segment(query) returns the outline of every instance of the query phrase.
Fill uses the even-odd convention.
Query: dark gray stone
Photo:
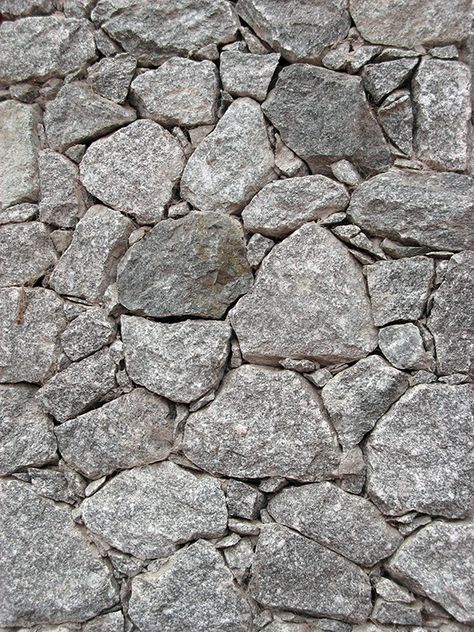
[[[257,489],[250,485],[234,479],[229,479],[226,492],[229,515],[251,520],[258,518],[260,510],[264,506],[265,496]]]
[[[126,53],[122,53],[110,58],[104,58],[89,68],[87,76],[88,83],[92,86],[93,90],[100,95],[105,98],[120,104],[126,100],[129,88],[136,69],[137,63],[135,59]]]
[[[363,84],[365,88],[370,94],[377,104],[387,95],[406,82],[418,62],[418,58],[403,58],[397,60],[389,61],[376,64],[369,64],[364,67],[362,73]]]

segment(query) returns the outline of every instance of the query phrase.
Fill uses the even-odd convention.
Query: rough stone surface
[[[88,83],[91,85],[95,92],[107,99],[114,101],[118,103],[122,103],[126,100],[130,84],[136,69],[136,60],[128,54],[124,53],[111,58],[103,58],[89,69],[87,76]]]
[[[222,52],[220,64],[220,71],[224,90],[233,96],[249,97],[261,102],[266,98],[271,79],[278,65],[280,57],[278,54],[265,54],[267,55],[243,53],[231,50]]]
[[[377,112],[377,118],[384,132],[394,145],[402,152],[408,156],[411,156],[413,152],[413,126],[414,122],[412,100],[409,91],[405,90],[395,91],[384,100]]]
[[[263,506],[265,499],[264,495],[252,486],[237,480],[229,480],[226,492],[229,515],[252,520],[258,518],[260,510]]]
[[[53,12],[54,8],[53,0],[0,0],[0,12],[7,17],[13,18],[14,17],[21,17],[25,16],[47,14]]]
[[[394,367],[404,370],[428,370],[433,369],[433,358],[426,352],[421,334],[419,329],[414,323],[408,323],[397,325],[389,325],[379,330],[379,347],[385,357]]]
[[[61,335],[61,344],[64,351],[71,360],[76,361],[81,359],[99,350],[108,343],[112,343],[115,337],[116,329],[114,321],[106,314],[105,310],[99,307],[94,307],[85,311],[72,321]]]
[[[362,72],[363,83],[365,88],[373,98],[376,103],[380,102],[383,98],[401,85],[406,82],[418,62],[417,58],[406,58],[375,64],[369,64],[365,66]]]

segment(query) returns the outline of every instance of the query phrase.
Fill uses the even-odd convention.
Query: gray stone
[[[289,177],[294,177],[305,176],[309,174],[309,170],[306,164],[288,147],[283,142],[279,134],[275,133],[275,166],[278,172],[284,176]]]
[[[466,251],[453,256],[450,260],[443,283],[434,295],[433,305],[428,322],[429,328],[435,339],[437,362],[440,373],[445,374],[458,372],[469,373],[473,370],[472,364],[474,355],[474,307],[473,303],[474,289],[474,256],[472,252]]]
[[[342,244],[327,230],[311,223],[303,226],[280,244],[276,245],[262,263],[254,288],[233,309],[230,314],[232,324],[239,340],[244,358],[249,361],[276,364],[280,359],[289,358],[298,359],[305,358],[327,363],[361,359],[376,347],[376,331],[372,323],[369,302],[361,269]]]
[[[69,511],[52,501],[37,495],[28,484],[11,480],[2,480],[0,485],[0,590],[2,597],[0,604],[0,625],[6,627],[31,626],[37,624],[58,624],[64,622],[82,622],[111,607],[119,601],[118,591],[111,572],[96,550],[73,522]]]
[[[440,521],[434,521],[408,538],[389,562],[388,569],[393,576],[416,592],[429,597],[446,609],[452,616],[462,623],[472,623],[474,619],[474,598],[472,588],[472,578],[474,571],[474,562],[472,554],[474,543],[474,526],[472,522],[458,523],[448,523]]]
[[[88,82],[92,87],[95,92],[105,98],[120,104],[126,100],[129,88],[135,72],[137,64],[136,60],[125,52],[109,58],[104,58],[89,68],[87,75]]]
[[[239,584],[244,584],[248,579],[250,569],[253,561],[254,553],[254,545],[251,538],[241,538],[237,544],[231,547],[225,548],[223,552],[225,560],[234,577]]]
[[[177,57],[173,57],[164,63],[157,69],[149,70],[140,75],[133,81],[131,91],[133,101],[142,117],[150,118],[163,125],[171,126],[176,125],[186,127],[193,127],[201,125],[213,125],[217,119],[217,109],[219,93],[219,81],[217,67],[210,61],[199,62]]]
[[[305,374],[305,377],[314,385],[319,388],[323,388],[329,381],[332,377],[331,373],[328,369],[324,368],[320,368],[310,373]]]
[[[373,355],[358,361],[356,364],[339,373],[327,382],[321,393],[324,405],[328,411],[337,433],[341,445],[345,448],[350,448],[356,445],[363,439],[364,435],[374,427],[377,421],[408,388],[408,376],[393,368],[379,356]]]
[[[202,537],[217,537],[224,534],[227,524],[227,513],[224,495],[217,480],[205,475],[197,475],[170,462],[166,462],[132,469],[118,474],[93,495],[85,500],[81,507],[83,521],[90,530],[101,535],[104,539],[118,549],[144,559],[167,557],[173,553],[179,544]]]
[[[26,222],[22,223],[7,224],[0,227],[0,286],[32,285],[50,269],[54,266],[57,260],[56,252],[46,227],[41,222]]]
[[[120,469],[144,465],[167,458],[171,450],[173,442],[174,421],[171,409],[165,400],[140,387],[96,409],[84,414],[61,425],[56,431],[60,452],[67,463],[90,479],[96,479]]]
[[[426,172],[411,172],[394,170],[374,177],[360,185],[354,192],[348,209],[348,213],[352,221],[376,236],[387,237],[409,244],[425,245],[437,249],[458,250],[474,247],[474,180],[466,175],[446,173]]]
[[[144,632],[222,632],[247,632],[253,627],[250,606],[243,594],[233,583],[232,576],[218,551],[209,543],[200,540],[187,548],[183,548],[170,558],[166,565],[154,572],[149,572],[139,575],[133,579],[129,610],[130,619]]]
[[[391,515],[401,515],[411,510],[451,518],[460,518],[468,515],[474,502],[474,480],[471,453],[474,443],[472,424],[472,394],[469,386],[450,386],[442,384],[428,384],[415,386],[405,393],[379,421],[369,437],[366,446],[368,469],[368,494],[384,513]]]
[[[228,373],[215,399],[209,406],[190,415],[186,423],[183,449],[186,457],[198,466],[212,473],[241,478],[256,478],[279,476],[308,481],[328,479],[339,461],[339,451],[336,438],[317,392],[303,377],[293,372],[248,365],[243,366]]]
[[[349,204],[349,195],[343,185],[331,179],[321,175],[310,175],[297,178],[290,178],[269,183],[255,196],[242,212],[242,216],[246,230],[253,232],[259,232],[270,237],[284,237],[307,222],[326,217],[334,212],[343,211]]]
[[[76,361],[81,359],[97,351],[114,340],[116,328],[113,320],[108,317],[106,311],[98,306],[85,311],[72,321],[61,335],[61,344],[64,351],[71,360]]]
[[[402,58],[402,59],[367,65],[363,68],[362,75],[364,88],[368,91],[377,104],[387,95],[407,81],[418,62],[418,58]]]
[[[353,165],[348,160],[342,159],[330,165],[332,173],[336,179],[345,184],[352,187],[357,186],[362,180],[361,176]]]
[[[131,221],[119,212],[99,205],[90,208],[77,225],[71,244],[59,261],[50,277],[50,286],[59,293],[81,298],[92,303],[101,301],[105,290],[115,279],[118,261],[126,250],[128,237],[132,231],[133,225]]]
[[[82,627],[82,632],[124,632],[124,617],[121,611],[114,611],[99,616],[86,622]]]
[[[346,225],[337,225],[332,228],[332,233],[338,237],[342,241],[354,247],[367,252],[379,259],[385,259],[386,257],[383,250],[380,247],[377,242],[368,238],[366,234],[360,230],[360,228],[351,224]],[[366,255],[366,254],[350,249],[351,254],[364,264],[368,263],[369,264],[373,263],[373,258]]]
[[[271,0],[238,0],[236,9],[239,14],[253,29],[258,36],[269,44],[287,60],[291,62],[318,62],[327,47],[344,39],[348,32],[351,22],[348,10],[347,0],[321,0],[316,4],[310,0],[284,0],[276,3]]]
[[[140,120],[92,144],[86,152],[80,166],[81,180],[88,191],[103,202],[117,210],[129,214],[140,223],[155,223],[163,218],[165,206],[170,202],[174,188],[181,174],[185,164],[185,157],[179,143],[170,133],[155,122]]]
[[[18,469],[28,466],[41,466],[54,460],[56,456],[56,441],[53,430],[53,424],[49,417],[42,411],[35,399],[37,389],[31,385],[23,384],[13,385],[3,383],[0,387],[0,475],[7,475]]]
[[[431,56],[436,58],[443,59],[458,59],[459,55],[459,51],[455,45],[449,45],[445,46],[435,47],[429,50]]]
[[[260,510],[264,506],[265,497],[262,493],[252,486],[237,480],[230,479],[228,483],[227,490],[227,503],[230,516],[235,516],[251,520],[258,518]]]
[[[406,90],[400,90],[394,92],[388,97],[383,102],[377,111],[377,117],[380,124],[385,133],[393,144],[402,152],[407,156],[411,156],[413,151],[413,127],[414,121],[412,103],[410,92]]]
[[[52,0],[0,0],[0,11],[2,15],[8,18],[21,17],[36,15],[47,14],[53,12],[54,8],[54,4]]]
[[[309,360],[297,360],[290,358],[286,358],[279,361],[279,365],[283,368],[295,371],[301,373],[305,373],[315,371],[318,365],[319,364]]]
[[[421,626],[422,622],[421,603],[410,605],[392,602],[388,602],[383,599],[378,598],[375,603],[371,616],[371,620],[383,625],[400,625]]]
[[[416,325],[412,323],[407,323],[387,326],[379,330],[379,347],[385,357],[394,367],[404,370],[434,370],[434,362],[433,358],[425,349],[420,331]]]
[[[389,169],[391,160],[389,150],[380,128],[368,105],[360,78],[346,75],[310,65],[299,64],[286,67],[280,72],[276,85],[262,106],[265,113],[278,130],[284,142],[301,158],[307,162],[312,172],[330,174],[330,164],[341,159],[346,159],[353,163],[363,174],[371,174]]]
[[[162,221],[129,250],[119,266],[117,283],[120,302],[131,311],[158,318],[173,316],[196,316],[206,318],[221,318],[229,305],[251,288],[253,279],[247,259],[242,227],[237,221],[221,214],[192,212],[181,219]]]
[[[39,142],[37,127],[40,119],[37,106],[23,104],[10,100],[0,103],[0,153],[2,157],[2,168],[0,172],[0,212],[7,207],[24,202],[37,200],[39,188],[38,180],[37,157]],[[4,22],[2,26],[5,26],[9,22]]]
[[[277,67],[279,62],[280,54],[255,54],[243,53],[236,51],[223,51],[220,60],[220,74],[224,90],[233,96],[249,97],[261,102],[266,98],[270,82]]]
[[[136,116],[135,110],[120,105],[96,94],[84,82],[74,82],[64,85],[58,93],[55,99],[47,105],[44,117],[45,128],[48,141],[51,148],[59,151],[63,151],[73,145],[93,140],[135,120]]]
[[[95,47],[93,33],[90,23],[83,19],[62,19],[56,16],[28,17],[24,19],[13,21],[4,21],[0,28],[0,56],[2,63],[0,70],[0,81],[13,83],[33,79],[43,80],[52,77],[62,77],[95,59]],[[14,0],[17,5],[19,0]]]
[[[28,203],[24,203],[11,206],[0,213],[0,226],[12,223],[18,223],[30,221],[36,219],[38,214],[38,207],[36,204]]]
[[[0,355],[0,382],[23,382],[42,383],[57,371],[61,356],[59,336],[66,326],[63,310],[63,301],[52,291],[41,288],[7,288],[0,291]]]
[[[410,603],[415,602],[415,597],[407,590],[390,579],[385,577],[381,577],[376,581],[375,586],[376,592],[387,602]]]
[[[416,156],[432,168],[448,171],[462,171],[467,169],[469,162],[469,150],[471,107],[470,95],[471,85],[471,77],[470,70],[464,63],[431,59],[423,60],[413,80],[413,100],[416,124],[415,128],[414,145]]]
[[[137,317],[121,316],[121,330],[127,371],[132,380],[154,392],[176,402],[188,403],[197,399],[209,391],[217,387],[222,378],[229,353],[229,343],[232,330],[227,323],[212,321],[193,321],[189,320],[178,323],[159,323]]]
[[[325,482],[286,488],[271,499],[268,505],[268,511],[277,522],[289,527],[314,540],[360,565],[369,567],[389,556],[396,550],[403,540],[400,534],[386,523],[382,515],[372,503],[366,499],[346,492],[329,482]]]
[[[257,267],[268,253],[273,247],[275,242],[257,233],[257,234],[252,235],[247,244],[247,259],[252,267]]]
[[[28,475],[35,492],[40,495],[50,499],[71,504],[75,504],[81,501],[84,495],[86,485],[84,479],[77,473],[69,469],[62,470],[28,468]]]
[[[45,409],[50,413],[61,423],[78,415],[97,402],[115,387],[115,364],[108,350],[102,350],[76,363],[73,363],[50,379],[38,392],[38,397]]]
[[[243,98],[232,103],[214,130],[200,144],[190,158],[185,168],[181,182],[181,196],[199,210],[226,213],[237,213],[266,184],[277,177],[273,169],[274,159],[261,109],[254,100]]]
[[[263,529],[258,541],[250,586],[250,593],[262,606],[295,611],[301,614],[333,618],[352,623],[364,623],[371,611],[371,589],[368,577],[358,566],[321,545],[286,528],[279,525],[266,525]]]

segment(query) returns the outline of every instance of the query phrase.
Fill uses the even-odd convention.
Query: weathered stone
[[[290,610],[309,615],[333,618],[353,623],[364,623],[371,610],[371,589],[368,577],[358,566],[321,545],[286,528],[279,525],[266,525],[262,530],[258,541],[250,586],[250,593],[262,606]]]
[[[135,120],[137,114],[130,108],[119,105],[94,93],[87,84],[80,82],[73,82],[65,85],[61,89],[54,100],[47,105],[44,117],[46,133],[50,147],[58,151],[63,151],[72,145],[93,140]]]
[[[347,0],[321,0],[316,4],[308,0],[286,0],[276,3],[271,0],[239,0],[236,7],[239,14],[253,29],[257,35],[269,44],[290,62],[315,62],[319,60],[327,47],[344,39],[348,32],[351,22],[348,10]]]
[[[474,306],[473,302],[474,292],[474,256],[472,252],[467,251],[454,255],[450,260],[443,283],[434,295],[433,305],[428,323],[429,328],[435,339],[437,361],[439,370],[443,375],[456,372],[469,373],[473,370],[472,364],[474,355]]]
[[[469,386],[450,386],[442,384],[427,384],[413,387],[380,419],[367,441],[366,450],[368,466],[368,494],[385,514],[400,515],[411,510],[451,518],[460,518],[467,515],[474,502],[474,482],[471,452],[474,445],[472,422],[472,395]]]
[[[276,54],[255,54],[243,53],[236,51],[223,51],[220,60],[220,74],[224,90],[233,96],[249,97],[261,102],[266,98],[271,79],[279,63],[280,55]]]
[[[339,461],[339,450],[334,432],[331,428],[318,394],[304,378],[293,372],[248,365],[244,365],[227,374],[215,399],[209,406],[190,415],[186,423],[183,449],[186,456],[195,464],[212,473],[241,478],[259,478],[273,476],[283,476],[299,480],[323,480],[331,477],[331,473]]]
[[[223,375],[229,352],[231,329],[227,323],[212,321],[185,321],[173,324],[153,322],[139,317],[121,316],[121,330],[127,371],[132,380],[154,392],[176,402],[188,403],[197,399],[209,391],[217,387]]]
[[[140,223],[155,223],[163,218],[165,206],[170,202],[174,187],[180,176],[185,164],[185,157],[179,143],[170,133],[155,122],[140,120],[92,144],[88,149],[80,165],[81,179],[87,190],[106,204],[133,217]]]
[[[117,283],[120,302],[131,311],[159,318],[174,316],[197,316],[205,318],[220,318],[231,303],[251,288],[253,280],[246,254],[242,228],[238,221],[216,213],[206,213],[192,212],[181,219],[162,221],[129,250],[119,266]]]
[[[346,225],[337,225],[332,228],[332,233],[338,237],[342,241],[354,247],[367,252],[379,259],[385,259],[386,257],[383,250],[380,247],[374,240],[369,239],[365,233],[360,230],[360,228],[351,224]],[[373,263],[373,258],[366,255],[367,254],[350,249],[351,254],[364,264],[369,264]]]
[[[33,79],[43,80],[55,76],[62,77],[86,64],[95,58],[95,47],[93,33],[90,23],[86,20],[80,19],[62,19],[56,16],[46,17],[28,17],[24,19],[13,21],[4,21],[0,28],[0,57],[2,61],[0,69],[0,81],[13,83]]]
[[[84,498],[86,486],[85,479],[79,474],[66,466],[61,462],[60,469],[52,469],[28,468],[28,476],[35,492],[40,495],[50,499],[74,505],[79,502]]]
[[[280,72],[276,85],[262,106],[265,113],[278,130],[283,140],[295,153],[306,161],[312,171],[330,174],[330,164],[341,159],[347,159],[363,172],[371,174],[389,169],[391,160],[389,150],[380,128],[368,105],[360,78],[346,75],[310,65],[299,64],[286,67]]]
[[[344,186],[327,177],[319,175],[310,175],[298,178],[290,178],[273,182],[265,186],[251,201],[245,208],[242,213],[245,228],[251,232],[258,232],[271,237],[284,237],[305,223],[320,218],[324,218],[334,212],[345,210],[349,202],[349,196]]]
[[[287,487],[271,499],[268,505],[269,514],[279,523],[298,531],[303,535],[309,537],[358,564],[369,567],[392,554],[404,539],[400,534],[386,523],[381,513],[368,500],[346,492],[329,482],[324,482],[296,487]]]
[[[132,83],[131,93],[135,104],[142,117],[150,118],[163,125],[190,127],[215,124],[217,117],[217,108],[219,93],[219,81],[217,67],[212,62],[206,61],[199,62],[174,56],[156,69],[150,70],[138,76]]]
[[[30,221],[36,219],[38,214],[38,207],[36,204],[28,203],[23,203],[12,206],[0,212],[0,226],[12,223],[18,223]]]
[[[10,18],[46,14],[53,12],[54,8],[54,4],[52,0],[0,0],[0,11],[3,16]]]
[[[378,598],[375,603],[371,616],[371,620],[375,621],[383,625],[400,625],[421,626],[423,621],[421,611],[421,604],[417,604],[411,605],[385,601],[386,600]]]
[[[113,606],[118,600],[118,591],[111,572],[96,550],[73,522],[68,511],[52,501],[37,495],[28,484],[11,480],[2,480],[0,484],[0,591],[2,595],[0,602],[0,625],[6,627],[31,626],[37,624],[54,624],[86,620]]]
[[[280,244],[276,245],[262,263],[254,288],[241,300],[231,312],[231,321],[240,343],[243,355],[248,361],[272,364],[283,358],[306,358],[327,363],[359,359],[374,349],[376,345],[376,331],[373,326],[369,303],[361,270],[344,246],[327,230],[312,223],[303,226]]]
[[[67,324],[63,313],[63,301],[52,291],[41,288],[7,288],[0,291],[0,355],[0,382],[23,382],[42,383],[58,370],[61,354],[59,335]]]
[[[305,176],[309,174],[309,170],[306,164],[288,147],[283,142],[279,134],[275,133],[275,165],[277,172],[287,177],[294,177]]]
[[[428,59],[422,61],[413,81],[413,100],[416,122],[414,140],[414,146],[417,157],[433,168],[448,171],[463,171],[468,167],[471,109],[470,93],[471,87],[471,77],[469,68],[461,62]]]
[[[196,475],[170,462],[165,462],[128,470],[117,475],[92,496],[86,499],[81,506],[83,520],[88,528],[98,534],[115,547],[143,559],[166,557],[174,552],[179,544],[202,537],[217,537],[224,534],[227,524],[227,513],[224,495],[217,480],[205,475]]]
[[[474,563],[472,552],[474,545],[474,526],[472,522],[458,523],[448,523],[440,521],[435,521],[408,538],[389,562],[388,569],[393,576],[416,592],[426,596],[438,603],[460,622],[471,623],[474,619],[474,598],[472,590],[472,577],[474,573]]]
[[[116,327],[112,319],[108,317],[106,311],[100,307],[96,307],[91,309],[86,310],[71,322],[61,336],[61,344],[64,351],[71,360],[76,361],[81,359],[99,350],[114,339]]]
[[[228,483],[227,490],[227,502],[229,515],[252,520],[258,518],[260,510],[264,503],[265,497],[262,493],[252,486],[237,480],[230,479]]]
[[[254,556],[254,544],[250,538],[242,538],[233,546],[225,548],[223,552],[225,560],[235,579],[240,584],[246,584]]]
[[[50,278],[50,286],[59,293],[82,298],[92,303],[101,301],[104,292],[108,285],[114,281],[119,260],[126,250],[128,237],[132,231],[133,225],[131,221],[119,212],[97,205],[90,208],[84,216],[78,223],[70,246],[63,255],[56,266]]]
[[[121,611],[114,611],[99,616],[86,622],[82,627],[82,632],[124,632],[124,618]]]
[[[332,173],[336,179],[345,184],[352,187],[357,186],[362,180],[361,176],[353,165],[349,161],[342,159],[330,165]]]
[[[376,591],[385,601],[389,602],[408,603],[412,603],[415,601],[415,597],[407,590],[393,581],[385,577],[381,577],[376,581],[375,586]]]
[[[385,357],[394,367],[404,370],[434,370],[434,364],[433,358],[425,349],[420,331],[416,325],[412,323],[384,326],[379,332],[379,347]]]
[[[413,151],[413,114],[412,101],[409,90],[400,90],[394,92],[384,100],[377,112],[377,118],[383,130],[394,145],[407,156],[411,156]]]
[[[18,203],[37,200],[39,187],[38,182],[37,155],[39,140],[37,129],[39,121],[39,111],[36,106],[19,103],[10,99],[0,104],[0,154],[2,158],[2,167],[0,171],[0,212],[5,208]],[[5,21],[2,26],[10,23]]]
[[[374,427],[377,421],[408,388],[408,377],[395,369],[379,356],[373,355],[358,361],[356,364],[341,372],[328,381],[322,390],[323,403],[328,411],[337,433],[341,445],[345,448],[350,448],[358,444],[364,436],[368,432]]]
[[[261,108],[255,101],[244,97],[232,103],[214,130],[199,145],[187,163],[181,182],[181,196],[199,210],[226,213],[236,213],[266,184],[277,177],[273,170],[274,160]]]
[[[252,627],[252,619],[249,603],[233,583],[232,576],[218,551],[209,543],[201,540],[179,551],[160,569],[139,575],[133,579],[129,610],[130,619],[144,632],[173,632],[179,631],[208,632],[248,632]]]
[[[362,72],[363,85],[377,104],[387,95],[407,81],[418,62],[418,58],[403,58],[397,60],[389,61],[376,64],[370,64],[365,66]]]
[[[273,247],[275,242],[257,233],[257,234],[252,235],[247,244],[247,259],[252,267],[257,267],[268,253]]]
[[[387,237],[409,244],[426,245],[436,249],[459,250],[466,248],[474,248],[474,180],[467,176],[458,174],[427,172],[407,172],[394,169],[362,183],[354,192],[348,209],[348,213],[352,221],[376,236]]]
[[[105,98],[120,104],[126,100],[128,92],[137,64],[136,60],[126,53],[122,53],[110,58],[104,58],[89,68],[87,76],[88,83],[92,86],[93,90],[100,95]]]

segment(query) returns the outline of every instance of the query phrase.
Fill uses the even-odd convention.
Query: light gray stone
[[[66,467],[61,463],[61,469],[50,469],[28,468],[28,475],[34,490],[37,494],[56,501],[67,503],[73,505],[81,501],[85,493],[86,483],[83,477],[79,474],[71,469]]]
[[[89,68],[87,75],[88,82],[92,87],[95,92],[105,98],[120,104],[126,100],[129,88],[135,72],[137,64],[136,60],[125,52],[114,57],[104,58]]]
[[[472,419],[472,393],[469,386],[450,386],[442,384],[428,384],[415,386],[405,393],[379,421],[369,437],[366,446],[368,469],[368,494],[384,513],[391,515],[401,515],[411,510],[451,518],[460,518],[468,515],[474,503],[474,480],[471,453],[474,443]]]
[[[352,187],[357,186],[362,180],[361,176],[353,165],[348,160],[342,159],[330,165],[332,173],[336,179],[345,184]]]
[[[11,480],[2,480],[0,484],[0,591],[2,595],[0,602],[0,625],[7,627],[31,626],[37,624],[58,624],[64,622],[82,622],[115,605],[119,598],[117,588],[109,568],[73,521],[69,511],[52,501],[37,495],[28,484]]]
[[[281,359],[288,358],[299,359],[305,358],[327,363],[360,359],[376,347],[376,331],[372,323],[369,302],[361,269],[342,244],[327,230],[311,223],[303,226],[280,244],[276,245],[262,263],[254,288],[240,300],[230,313],[231,321],[240,343],[243,355],[248,361],[275,364]]]
[[[446,46],[442,46],[431,48],[429,52],[431,56],[436,58],[443,59],[458,59],[459,55],[458,48],[454,45],[448,45]]]
[[[290,178],[269,183],[255,196],[242,212],[242,216],[246,230],[253,232],[259,232],[270,237],[284,237],[307,222],[326,217],[334,212],[343,211],[349,204],[349,195],[343,185],[331,179],[321,175],[309,175],[304,177]]]
[[[250,538],[241,538],[238,543],[231,547],[225,548],[223,552],[225,560],[235,579],[239,584],[243,584],[247,582],[254,555],[254,544]]]
[[[129,610],[130,617],[140,630],[144,632],[231,632],[247,632],[252,629],[252,619],[250,606],[243,594],[233,583],[232,576],[219,553],[210,543],[201,540],[177,552],[161,569],[139,575],[133,579]]]
[[[247,244],[247,259],[252,267],[257,267],[268,253],[273,247],[275,242],[257,233],[256,232],[249,240]]]
[[[228,373],[215,399],[209,406],[190,415],[186,423],[183,449],[187,458],[198,466],[212,473],[241,478],[256,478],[279,476],[308,481],[328,479],[339,461],[339,451],[336,438],[317,392],[303,377],[293,372],[248,365],[243,366]]]
[[[53,0],[0,0],[0,12],[6,17],[10,18],[46,14],[53,12],[54,8]]]
[[[377,597],[370,619],[382,625],[398,625],[421,626],[423,622],[421,610],[421,603],[411,605],[393,602],[389,602]]]
[[[38,207],[36,204],[28,203],[24,203],[11,206],[0,213],[0,226],[12,223],[20,223],[30,221],[36,219],[38,214]]]
[[[376,64],[369,64],[363,67],[362,76],[364,88],[368,91],[377,104],[387,95],[407,81],[418,62],[418,58],[403,58],[397,60],[389,61]]]
[[[227,323],[212,321],[193,321],[189,320],[178,323],[159,323],[136,317],[121,316],[121,330],[127,371],[132,380],[154,392],[176,402],[188,403],[197,399],[209,391],[217,387],[223,375],[229,352],[231,329]]]
[[[425,349],[420,331],[416,325],[412,323],[389,325],[379,330],[379,347],[385,357],[394,367],[404,370],[434,370],[434,362],[433,358]]]
[[[99,616],[86,622],[82,627],[82,632],[124,632],[124,617],[121,611],[114,611]]]
[[[279,62],[280,54],[255,54],[243,53],[236,51],[223,51],[220,60],[220,74],[224,90],[233,96],[249,97],[261,102],[266,98],[270,82],[277,67]]]
[[[266,184],[275,178],[273,152],[270,145],[263,115],[260,107],[253,99],[241,98],[232,103],[214,130],[200,144],[190,158],[184,170],[181,182],[181,196],[199,210],[226,213],[237,213]]]
[[[141,240],[131,247],[119,265],[117,286],[120,302],[131,311],[158,318],[173,316],[196,316],[206,318],[220,318],[233,301],[250,289],[254,280],[247,260],[242,228],[236,220],[217,213],[206,213],[192,212],[180,219],[162,221]]]
[[[76,361],[81,359],[97,351],[114,340],[116,329],[114,321],[108,317],[106,311],[100,307],[97,307],[86,310],[71,322],[66,329],[61,335],[61,344],[64,351],[71,360]]]
[[[346,75],[310,65],[299,64],[286,67],[280,72],[275,86],[262,106],[266,115],[277,129],[285,143],[301,158],[307,162],[312,172],[330,174],[330,164],[341,159],[346,159],[353,163],[363,174],[372,174],[388,169],[391,161],[389,150],[380,128],[368,105],[360,78]]]
[[[376,593],[381,596],[385,601],[389,602],[408,603],[412,603],[415,601],[415,597],[407,590],[390,579],[386,577],[380,577],[375,584]]]
[[[413,151],[413,126],[414,122],[412,102],[409,90],[397,90],[385,99],[377,111],[377,117],[380,124],[385,133],[394,145],[407,156],[411,156]]]
[[[280,525],[265,525],[259,537],[250,585],[250,593],[262,606],[294,611],[312,616],[333,618],[352,623],[364,623],[371,611],[371,589],[368,577],[358,566],[323,546]]]
[[[92,531],[99,534],[114,547],[144,559],[167,557],[173,553],[179,544],[202,537],[217,537],[223,535],[227,526],[227,513],[224,495],[217,480],[205,475],[197,475],[170,462],[166,462],[132,469],[118,474],[93,495],[85,500],[81,506],[82,518],[87,527]]]
[[[309,170],[306,164],[288,147],[283,142],[279,134],[275,133],[275,167],[279,173],[287,177],[294,177],[305,176],[309,174]]]
[[[257,489],[250,485],[234,479],[229,479],[227,489],[227,502],[229,515],[251,520],[258,518],[260,510],[264,506],[265,496]]]
[[[185,156],[178,142],[170,133],[155,122],[140,120],[92,144],[86,152],[80,166],[81,180],[88,191],[103,202],[117,210],[129,214],[140,223],[155,223],[163,218],[165,206],[169,203],[172,197],[173,189],[180,177],[185,164]]]

